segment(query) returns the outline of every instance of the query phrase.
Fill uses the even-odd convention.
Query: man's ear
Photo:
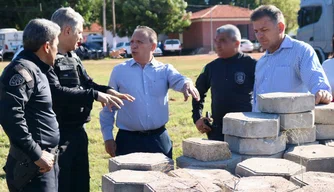
[[[65,26],[62,31],[64,35],[69,35],[71,30],[72,30],[70,26]]]
[[[43,46],[43,50],[47,53],[51,52],[50,51],[50,43],[48,40]]]
[[[235,43],[236,47],[239,47],[241,42],[240,40],[236,40]]]
[[[154,52],[157,46],[157,44],[156,43],[152,43],[152,49],[150,49]]]
[[[285,24],[282,22],[280,22],[278,23],[279,33],[284,33],[285,29]]]

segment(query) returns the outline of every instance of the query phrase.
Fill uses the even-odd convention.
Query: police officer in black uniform
[[[256,60],[240,52],[240,43],[241,37],[239,29],[232,25],[223,25],[216,30],[215,45],[216,51],[219,57],[205,66],[202,72],[197,79],[196,86],[200,94],[200,101],[193,100],[192,104],[193,108],[193,120],[198,130],[202,133],[207,133],[208,139],[224,141],[224,137],[222,133],[222,120],[226,113],[235,112],[246,112],[252,110],[251,101],[251,93],[253,89]],[[213,122],[210,123],[211,119],[202,116],[203,105],[206,94],[209,88],[211,88],[211,93],[212,101],[211,105]]]
[[[18,57],[5,68],[0,78],[0,122],[10,141],[10,149],[4,169],[6,173],[6,179],[9,191],[23,191],[54,192],[58,191],[58,183],[57,178],[58,174],[57,153],[59,138],[59,132],[58,125],[54,111],[52,109],[52,98],[46,74],[51,68],[57,53],[58,37],[60,33],[60,29],[58,25],[48,20],[42,19],[34,19],[29,22],[24,31],[23,38],[24,51],[20,53]]]
[[[77,191],[84,192],[89,191],[89,179],[88,140],[86,132],[84,128],[84,124],[90,121],[90,113],[94,99],[100,101],[105,104],[119,108],[124,103],[119,99],[125,99],[133,102],[134,98],[127,94],[120,94],[108,86],[99,85],[94,82],[88,75],[78,56],[73,52],[77,47],[78,42],[82,41],[83,21],[82,16],[70,7],[57,9],[52,16],[51,20],[58,24],[62,29],[59,38],[59,53],[55,62],[54,73],[49,73],[49,77],[53,100],[54,108],[59,123],[60,135],[60,143],[59,164],[60,168],[59,179],[59,192],[70,192]],[[101,100],[100,97],[107,97]]]

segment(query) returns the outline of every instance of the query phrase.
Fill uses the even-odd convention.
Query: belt
[[[160,133],[165,130],[165,125],[164,125],[159,128],[151,130],[136,131],[132,131],[124,130],[120,129],[119,131],[125,132],[133,134],[142,135],[152,135]]]

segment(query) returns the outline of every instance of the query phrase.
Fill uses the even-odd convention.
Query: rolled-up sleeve
[[[173,89],[173,90],[181,92],[183,87],[185,83],[190,82],[192,83],[192,80],[180,74],[171,64],[167,64],[167,75],[169,86],[169,88]]]

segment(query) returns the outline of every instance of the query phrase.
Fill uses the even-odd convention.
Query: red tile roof
[[[250,16],[252,12],[252,10],[245,8],[235,6],[227,5],[215,5],[215,6],[193,13],[192,14],[191,20],[202,19],[209,19],[211,18],[211,14],[210,12],[212,9],[212,18],[250,18]]]
[[[85,27],[83,31],[86,32],[100,32],[100,34],[103,30],[103,26],[102,28],[98,23],[92,23],[90,27],[91,28]]]

